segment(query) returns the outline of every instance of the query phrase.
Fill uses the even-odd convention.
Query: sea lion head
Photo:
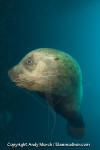
[[[41,49],[34,50],[30,52],[15,66],[8,72],[8,74],[13,82],[18,86],[21,87],[31,90],[39,91],[42,92],[46,91],[50,93],[51,92],[56,94],[62,91],[66,93],[66,87],[69,91],[70,90],[69,85],[71,84],[73,76],[72,71],[69,64],[73,64],[73,61],[71,57],[65,53],[62,52],[57,50],[44,48],[39,48]],[[77,71],[77,66],[73,65],[74,69],[74,75],[75,73],[75,68]]]
[[[58,50],[45,48],[41,48],[32,51],[27,54],[21,61],[8,72],[8,74],[11,79],[17,86],[25,88],[29,90],[33,90],[37,91],[40,96],[47,99],[49,103],[54,109],[57,113],[61,114],[63,117],[68,119],[68,123],[69,123],[67,128],[69,133],[72,137],[79,137],[79,138],[83,137],[84,129],[84,124],[82,119],[80,116],[80,105],[82,94],[82,80],[81,71],[79,66],[75,60],[68,54]]]

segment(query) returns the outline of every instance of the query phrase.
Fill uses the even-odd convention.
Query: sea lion
[[[83,90],[82,89],[82,75],[81,70],[77,62],[68,54],[64,52],[55,49],[45,48],[41,48],[32,51],[27,54],[21,61],[8,72],[8,74],[13,82],[15,82],[17,86],[28,89],[29,90],[33,90],[38,92],[40,96],[47,99],[48,103],[52,106],[54,110],[65,118],[66,118],[68,122],[67,124],[67,128],[69,135],[75,138],[82,138],[84,135],[84,129],[85,127],[82,116],[80,112],[80,108]]]

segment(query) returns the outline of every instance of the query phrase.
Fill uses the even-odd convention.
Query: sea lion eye
[[[31,65],[33,63],[31,58],[28,58],[27,63],[29,65]]]

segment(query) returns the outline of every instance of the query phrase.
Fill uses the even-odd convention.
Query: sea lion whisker
[[[43,103],[39,101],[39,98],[35,97],[34,94],[32,94],[28,89],[27,91],[23,89],[18,87],[19,89],[23,91],[23,92],[28,94],[29,95],[34,98],[34,100],[40,104],[40,105],[46,109],[47,109],[47,104],[44,105]]]

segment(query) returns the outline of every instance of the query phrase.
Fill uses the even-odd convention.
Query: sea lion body
[[[79,137],[79,138],[83,137],[84,133],[84,125],[82,117],[80,113],[80,107],[82,96],[82,74],[79,66],[77,62],[68,54],[58,50],[47,48],[39,48],[41,49],[37,49],[30,52],[20,61],[18,65],[14,66],[8,73],[10,77],[16,84],[18,86],[25,88],[29,90],[33,90],[38,92],[40,96],[47,99],[49,103],[57,113],[61,114],[62,116],[68,120],[68,128],[69,134],[73,137]]]

